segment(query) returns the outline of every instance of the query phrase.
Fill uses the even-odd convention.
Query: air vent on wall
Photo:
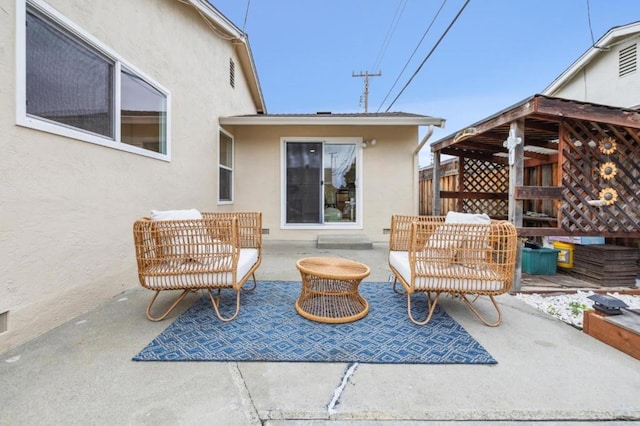
[[[619,77],[627,75],[636,71],[637,69],[637,44],[633,44],[620,50],[619,53]]]
[[[229,65],[230,77],[230,84],[232,88],[235,88],[235,64],[233,60],[231,58],[230,61]]]
[[[0,313],[0,335],[8,330],[8,311],[4,311],[6,312]]]

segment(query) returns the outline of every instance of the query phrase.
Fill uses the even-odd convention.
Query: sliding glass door
[[[322,201],[321,187],[322,183],[321,171],[322,167],[322,143],[314,142],[286,142],[286,223],[291,224],[322,223],[322,212],[320,208]]]
[[[317,225],[333,224],[340,226],[357,223],[359,201],[357,156],[358,152],[358,142],[333,141],[285,141],[285,162],[286,184],[285,195],[286,225],[318,224]]]

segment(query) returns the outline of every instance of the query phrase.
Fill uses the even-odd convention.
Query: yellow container
[[[567,243],[555,241],[553,244],[553,248],[560,250],[558,254],[557,265],[558,267],[570,269],[573,267],[574,259],[574,245]]]

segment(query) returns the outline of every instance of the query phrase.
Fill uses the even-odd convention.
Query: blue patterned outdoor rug
[[[137,361],[241,361],[378,363],[387,364],[399,363],[412,364],[495,364],[496,360],[455,321],[443,310],[438,308],[427,326],[417,326],[410,321],[406,312],[406,296],[394,293],[389,283],[375,283],[365,282],[360,285],[360,293],[369,302],[370,308],[368,315],[358,321],[342,324],[317,323],[301,317],[295,310],[295,302],[300,292],[301,282],[259,282],[255,291],[242,293],[240,313],[234,321],[224,323],[217,319],[209,299],[206,295],[180,316],[133,359]],[[235,308],[235,296],[229,290],[227,296],[223,290],[222,310]],[[416,297],[415,302],[422,318],[426,308],[426,297]]]

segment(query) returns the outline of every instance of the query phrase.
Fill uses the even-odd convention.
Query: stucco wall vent
[[[235,64],[233,60],[234,59],[230,59],[229,65],[230,79],[230,84],[232,88],[235,88]]]
[[[635,43],[624,48],[619,51],[619,76],[621,77],[637,71],[637,44]]]
[[[8,330],[8,310],[4,312],[0,313],[0,335]]]

